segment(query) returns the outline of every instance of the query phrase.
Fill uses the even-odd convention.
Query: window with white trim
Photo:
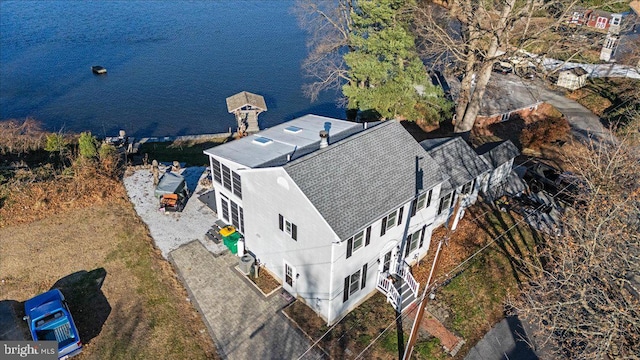
[[[222,183],[221,173],[220,166],[220,162],[215,159],[211,159],[212,168],[213,180],[220,184]]]
[[[401,225],[402,221],[404,205],[397,210],[395,210],[382,219],[381,233],[380,236],[383,236],[390,229],[397,225]]]
[[[475,179],[464,185],[463,186],[461,190],[461,194],[468,194],[472,192],[475,184]]]
[[[232,171],[232,177],[233,193],[241,199],[242,199],[241,176],[236,173],[237,172]]]
[[[343,296],[343,302],[347,301],[351,295],[366,287],[367,273],[368,265],[369,264],[365,263],[362,268],[357,271],[349,276],[345,277],[344,281]]]
[[[410,253],[411,253],[423,245],[424,233],[425,228],[423,227],[417,231],[412,234],[408,234],[407,239],[405,253],[405,257],[408,257]]]
[[[442,214],[442,212],[450,207],[452,202],[452,194],[451,192],[440,198],[440,201],[438,209],[438,215]]]
[[[229,216],[229,200],[226,196],[222,195],[221,199],[222,217],[223,220],[229,221],[230,217]]]
[[[231,207],[231,223],[237,228],[240,233],[244,233],[244,228],[243,209],[233,201],[232,200],[230,201]]]
[[[431,204],[433,188],[427,193],[422,194],[415,199],[413,201],[412,213],[411,217],[415,216],[416,213],[424,208],[428,208]]]
[[[346,259],[352,256],[353,252],[365,246],[369,245],[370,241],[371,231],[371,225],[364,230],[358,233],[352,237],[347,240],[347,248]]]
[[[286,219],[285,219],[283,215],[279,214],[279,229],[284,232],[288,234],[292,239],[297,241],[297,226],[293,223]]]
[[[232,190],[231,173],[230,169],[225,165],[221,163],[222,175],[222,182],[223,186],[229,190]]]

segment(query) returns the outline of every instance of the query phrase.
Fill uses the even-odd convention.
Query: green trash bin
[[[232,254],[237,254],[237,244],[238,240],[242,237],[241,236],[237,231],[223,237],[223,242],[226,247],[230,250]]]

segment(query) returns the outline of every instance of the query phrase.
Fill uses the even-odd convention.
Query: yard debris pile
[[[224,246],[215,244],[211,241],[204,241],[205,235],[215,222],[216,216],[212,210],[199,200],[197,194],[203,191],[199,181],[207,176],[204,167],[188,167],[179,171],[184,178],[191,195],[183,211],[172,213],[159,211],[160,205],[158,198],[154,196],[155,190],[152,172],[148,169],[138,169],[124,178],[124,183],[131,202],[133,203],[136,211],[140,217],[147,225],[157,247],[161,250],[165,259],[171,251],[193,240],[200,240],[209,251],[216,253],[224,252]],[[160,168],[162,174],[167,168]]]

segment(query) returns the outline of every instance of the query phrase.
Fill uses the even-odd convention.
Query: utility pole
[[[451,230],[453,224],[449,224],[450,218],[446,222],[448,230],[446,236],[440,239],[432,265],[429,276],[425,285],[419,306],[409,337],[404,355],[401,359],[406,360],[410,359],[414,347],[416,342],[419,328],[423,318],[426,306],[428,302],[428,290],[431,285],[431,281],[436,268],[443,242],[448,241]],[[461,205],[460,202],[463,197],[459,197],[453,212],[453,223],[455,223],[455,219],[458,215],[458,212]]]
[[[405,225],[396,265],[396,273],[398,273],[404,265],[405,260],[404,257],[406,246],[406,242],[412,215],[414,210],[416,198],[423,186],[422,181],[422,177],[423,173],[419,163],[422,157],[416,156],[415,159],[415,186],[414,197],[410,203],[409,211]],[[402,314],[402,294],[400,294],[400,301],[396,314],[397,340],[399,356],[398,358],[401,359],[405,358],[404,337]],[[401,287],[404,280],[400,277],[398,280]]]

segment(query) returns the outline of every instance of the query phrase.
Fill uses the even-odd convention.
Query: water
[[[263,95],[269,110],[259,116],[261,127],[269,127],[307,113],[344,118],[344,110],[335,106],[335,93],[326,94],[313,104],[302,95],[301,87],[304,82],[301,63],[306,55],[306,34],[299,28],[291,9],[293,1],[275,0],[254,1],[0,1],[0,119],[35,117],[51,130],[79,131],[88,130],[99,136],[114,135],[120,128],[135,136],[159,136],[222,132],[235,125],[234,116],[227,112],[225,98],[243,90]],[[107,67],[108,75],[95,76],[90,69],[93,64]]]

